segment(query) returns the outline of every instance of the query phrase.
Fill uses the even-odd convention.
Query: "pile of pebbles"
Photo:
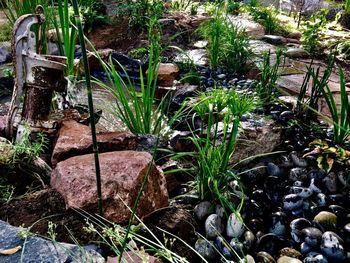
[[[206,201],[198,203],[194,209],[194,213],[199,223],[203,228],[203,237],[199,238],[195,245],[196,251],[210,262],[220,262],[223,258],[228,262],[241,262],[313,263],[350,262],[350,183],[349,178],[350,168],[345,165],[339,166],[330,173],[326,173],[317,166],[316,156],[302,157],[305,152],[310,150],[305,148],[310,141],[315,138],[299,127],[289,128],[287,133],[291,140],[286,140],[282,147],[287,153],[272,157],[264,157],[242,168],[237,172],[244,172],[241,176],[245,196],[244,205],[240,213],[233,213],[227,218],[220,206]],[[275,118],[283,122],[288,121],[293,114],[283,113],[288,109],[280,109],[279,113],[275,112]],[[233,205],[238,206],[239,200],[232,200]],[[303,138],[302,144],[295,138]],[[282,115],[288,116],[287,120]],[[236,191],[233,186],[232,191]]]

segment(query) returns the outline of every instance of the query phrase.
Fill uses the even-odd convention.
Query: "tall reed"
[[[96,183],[98,199],[98,209],[101,216],[103,216],[102,196],[101,183],[100,165],[99,160],[99,155],[97,142],[95,122],[94,113],[94,109],[91,84],[91,79],[86,47],[84,34],[78,5],[77,0],[72,0],[76,25],[77,25],[80,42],[81,47],[84,66],[85,78],[87,89],[88,102],[90,118],[91,133],[92,135],[93,150],[95,163]]]

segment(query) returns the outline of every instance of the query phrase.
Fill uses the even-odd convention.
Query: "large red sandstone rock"
[[[54,148],[51,160],[53,167],[59,162],[67,159],[73,156],[87,154],[92,152],[92,142],[91,131],[89,127],[72,120],[63,122],[59,132],[57,141]],[[105,152],[125,150],[135,150],[137,145],[136,138],[133,134],[122,132],[98,132],[97,137],[99,152]]]
[[[148,166],[152,164],[152,169],[139,203],[137,211],[137,216],[142,217],[158,209],[168,205],[168,194],[165,179],[163,173],[152,162],[152,156],[148,153],[144,152],[126,151],[119,151],[100,154],[102,193],[104,215],[106,219],[122,224],[127,222],[130,216],[130,212],[126,206],[133,207],[135,201],[145,176],[148,170]],[[67,208],[77,208],[92,212],[97,211],[97,195],[94,160],[93,154],[74,157],[59,163],[53,172],[51,178],[51,186],[59,192],[64,198]]]
[[[170,63],[160,63],[159,69],[158,72],[158,77],[157,84],[160,86],[166,86],[164,87],[172,86],[174,81],[175,80],[179,73],[179,69],[177,65]]]

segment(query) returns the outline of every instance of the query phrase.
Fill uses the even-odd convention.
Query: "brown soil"
[[[86,226],[84,218],[74,211],[70,210],[66,210],[64,201],[59,193],[52,189],[47,189],[35,193],[22,200],[16,201],[0,206],[0,219],[9,223],[14,226],[31,227],[31,232],[46,236],[47,236],[48,222],[51,221],[57,225],[56,234],[57,232],[57,241],[72,243],[71,235],[79,241],[81,245],[89,243],[94,240],[92,236],[85,234],[82,227]]]

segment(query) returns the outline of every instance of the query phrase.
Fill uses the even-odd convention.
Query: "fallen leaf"
[[[20,250],[21,250],[22,247],[20,246],[18,246],[13,248],[2,250],[0,250],[0,254],[3,255],[12,255],[16,253]]]

